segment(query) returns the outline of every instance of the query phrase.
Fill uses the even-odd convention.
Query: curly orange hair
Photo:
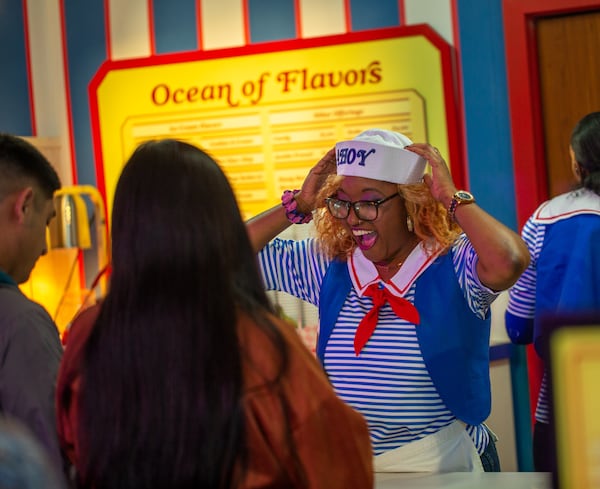
[[[446,251],[462,231],[458,224],[449,221],[445,207],[436,200],[425,183],[405,185],[398,184],[398,191],[403,199],[408,216],[412,219],[414,226],[414,232],[423,242],[427,244],[426,251],[431,254],[439,251]],[[345,177],[334,175],[330,175],[317,196],[317,201],[321,203],[315,214],[315,224],[318,238],[323,250],[329,258],[338,258],[345,259],[356,248],[356,243],[352,236],[344,226],[343,221],[332,217],[325,206],[325,199],[336,193],[341,181]]]

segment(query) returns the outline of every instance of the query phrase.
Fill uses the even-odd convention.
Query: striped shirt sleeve
[[[320,288],[326,270],[330,261],[321,253],[316,239],[312,238],[301,240],[290,240],[275,238],[258,255],[259,263],[266,289],[284,292],[317,306],[319,302]]]
[[[537,274],[537,263],[544,241],[546,226],[533,222],[531,217],[523,228],[521,235],[527,246],[531,257],[529,266],[509,291],[509,299],[507,310],[510,314],[518,317],[530,319],[534,318]]]
[[[477,253],[468,239],[463,233],[453,245],[453,261],[459,284],[464,293],[471,310],[481,319],[485,318],[491,304],[500,293],[493,291],[480,282],[476,269],[478,261]]]

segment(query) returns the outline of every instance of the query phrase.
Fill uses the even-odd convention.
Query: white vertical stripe
[[[147,0],[109,0],[110,43],[112,59],[115,60],[150,56],[151,50],[148,4]]]
[[[27,13],[29,24],[29,41],[31,57],[31,78],[37,133],[38,138],[56,138],[59,142],[59,149],[57,159],[53,162],[64,186],[71,185],[73,181],[70,146],[70,138],[68,120],[67,99],[62,46],[59,0],[26,0]]]
[[[344,0],[300,0],[300,21],[301,27],[300,38],[306,38],[346,33],[345,11]]]
[[[202,44],[204,50],[242,46],[245,44],[245,22],[242,3],[245,0],[201,0],[201,24]]]
[[[450,44],[454,45],[452,21],[451,0],[405,0],[406,24],[410,25],[422,23],[427,23]]]

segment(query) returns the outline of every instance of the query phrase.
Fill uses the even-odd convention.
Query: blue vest
[[[416,326],[417,336],[426,367],[442,400],[455,417],[470,425],[478,425],[487,419],[491,410],[491,391],[489,373],[489,341],[491,320],[489,310],[483,321],[473,314],[456,279],[451,252],[437,258],[416,281],[415,304],[420,316],[420,324]],[[327,343],[341,309],[352,286],[346,262],[334,260],[326,272],[321,288],[319,309],[320,330],[317,342],[317,355],[323,364]]]
[[[543,246],[540,252],[537,264],[536,305],[533,340],[537,351],[543,358],[547,349],[546,341],[550,332],[545,330],[546,323],[551,329],[554,316],[561,314],[600,315],[600,253],[597,249],[600,239],[600,217],[596,215],[581,215],[573,218],[558,221],[547,226]]]

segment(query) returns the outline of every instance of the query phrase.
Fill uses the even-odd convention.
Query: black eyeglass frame
[[[399,193],[395,193],[380,200],[374,201],[362,200],[353,202],[347,201],[334,197],[329,197],[325,199],[328,211],[335,219],[347,219],[350,213],[350,208],[353,208],[356,215],[361,221],[375,221],[378,217],[379,206],[395,197],[400,195]],[[368,204],[375,207],[375,217],[371,219],[364,218],[361,214],[360,205],[363,204]],[[340,203],[345,205],[346,211],[346,215],[342,217],[335,216],[332,211],[330,205],[334,203]]]

